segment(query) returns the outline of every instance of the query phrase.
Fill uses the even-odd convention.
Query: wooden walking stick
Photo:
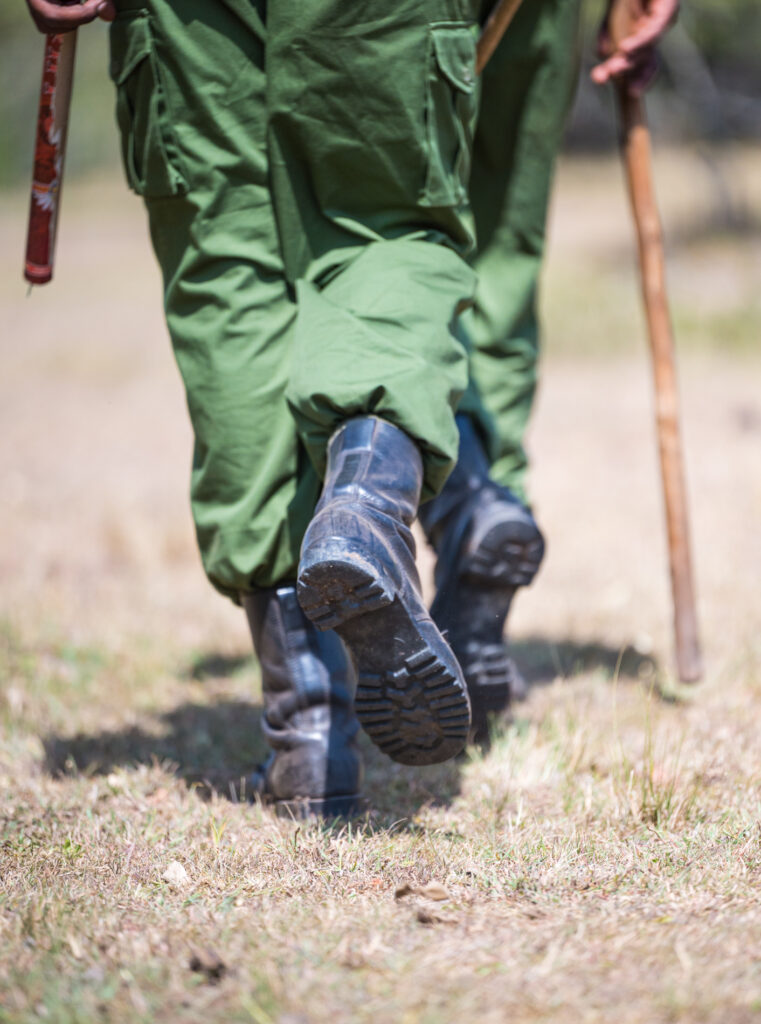
[[[661,227],[654,190],[650,137],[643,98],[630,94],[624,82],[617,85],[621,127],[621,148],[637,235],[643,297],[653,364],[657,435],[665,506],[673,603],[676,656],[679,677],[682,682],[693,682],[702,678],[702,667],[689,538],[688,507],[681,436],[674,345],[665,281],[665,266]],[[631,33],[628,12],[624,11],[618,22],[612,18],[610,28],[613,46]]]
[[[60,202],[76,42],[76,30],[46,35],[36,136],[24,275],[29,284],[45,284],[53,277],[55,241]]]
[[[481,73],[501,40],[507,28],[521,4],[522,0],[498,0],[490,14],[484,26],[477,44],[476,69],[477,74]]]

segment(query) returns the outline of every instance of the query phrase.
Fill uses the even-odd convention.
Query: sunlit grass
[[[225,604],[203,581],[186,504],[190,443],[182,395],[161,322],[159,289],[136,203],[115,185],[71,183],[62,220],[59,276],[49,290],[24,298],[15,243],[0,251],[0,290],[7,322],[0,381],[0,564],[0,1022],[117,1022],[447,1022],[452,1021],[652,1024],[679,1021],[743,1024],[761,1013],[761,842],[759,504],[758,238],[751,233],[709,237],[686,230],[712,199],[693,154],[665,154],[657,177],[667,231],[672,302],[682,360],[698,590],[708,673],[700,687],[682,688],[673,680],[666,566],[649,402],[648,361],[620,172],[614,161],[562,167],[544,293],[547,310],[545,374],[531,447],[538,512],[549,539],[549,557],[535,586],[518,598],[512,618],[514,653],[533,685],[511,724],[496,726],[490,751],[421,771],[394,765],[363,741],[369,814],[351,825],[284,822],[247,799],[246,775],[263,756],[258,675],[241,611]],[[758,156],[741,151],[725,157],[732,182],[758,182]],[[2,237],[22,238],[25,201],[0,201]]]

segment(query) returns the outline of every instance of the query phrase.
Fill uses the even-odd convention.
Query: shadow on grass
[[[236,802],[251,797],[250,785],[245,784],[252,771],[266,759],[267,749],[260,728],[262,708],[243,701],[226,700],[210,705],[186,703],[144,724],[90,734],[78,734],[68,737],[50,735],[42,739],[45,755],[44,768],[53,777],[107,775],[119,767],[161,764],[195,791],[201,799],[208,799],[212,792]],[[384,756],[362,734],[360,741],[366,772],[365,792],[375,825],[382,827],[415,828],[411,820],[424,804],[443,805],[449,803],[460,791],[460,768],[455,762],[418,769],[397,765]]]
[[[199,656],[189,665],[185,668],[182,674],[184,678],[202,682],[211,679],[218,679],[231,678],[242,670],[250,668],[254,661],[253,655],[226,655],[215,652],[208,652]]]
[[[457,758],[441,764],[417,768],[400,765],[391,761],[362,737],[361,747],[365,764],[365,781],[364,790],[368,805],[372,812],[372,826],[407,832],[424,832],[428,830],[416,823],[415,819],[422,807],[448,807],[461,792],[462,764]]]
[[[243,788],[242,782],[267,755],[260,728],[262,708],[243,701],[225,700],[209,705],[187,703],[159,716],[146,726],[133,725],[124,729],[70,737],[48,736],[43,738],[46,770],[55,777],[69,774],[104,775],[121,766],[167,764],[186,784],[196,786],[201,797],[213,791],[237,800]]]
[[[659,667],[657,661],[649,655],[643,654],[628,645],[619,648],[596,641],[582,642],[567,640],[550,641],[540,637],[529,637],[510,641],[510,651],[530,687],[550,684],[559,677],[568,679],[581,674],[601,672],[612,679],[617,675],[619,679],[650,680],[657,678]]]
[[[185,703],[141,725],[69,737],[51,735],[43,738],[46,770],[56,778],[68,774],[105,775],[122,766],[163,764],[205,799],[213,792],[235,801],[250,795],[244,782],[268,754],[260,729],[262,708],[249,702],[229,699],[209,704]],[[422,806],[449,806],[461,791],[461,762],[455,761],[418,769],[392,763],[362,735],[360,739],[366,770],[365,790],[374,826],[416,831],[415,817]],[[530,687],[549,684],[560,676],[567,678],[602,670],[610,678],[655,679],[659,668],[654,660],[628,646],[622,650],[597,642],[583,643],[567,640],[552,642],[534,636],[511,642],[511,650]],[[251,660],[209,653],[195,661],[186,674],[195,679],[232,676]]]

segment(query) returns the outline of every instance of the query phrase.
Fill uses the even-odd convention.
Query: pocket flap
[[[147,16],[143,13],[117,19],[110,27],[110,76],[117,85],[121,84],[132,72],[151,52],[152,42]]]
[[[436,59],[443,76],[458,90],[467,93],[473,93],[476,83],[475,69],[476,49],[476,40],[469,28],[461,26],[442,26],[433,28],[432,33]]]

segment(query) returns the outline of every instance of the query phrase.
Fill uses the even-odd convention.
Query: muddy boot
[[[321,629],[334,629],[343,638],[359,677],[354,707],[359,721],[375,744],[396,761],[413,765],[435,764],[457,755],[466,743],[470,722],[468,695],[459,665],[423,604],[415,559],[415,547],[410,528],[417,511],[422,480],[422,459],[416,446],[404,432],[376,417],[361,417],[347,421],[330,439],[324,491],[303,542],[298,582],[298,598],[308,617]]]
[[[332,632],[319,633],[304,615],[298,603],[294,584],[241,595],[261,669],[264,710],[261,728],[273,752],[263,767],[253,778],[254,788],[266,802],[274,803],[279,813],[300,817],[316,815],[330,819],[349,816],[363,809],[360,795],[362,768],[356,741],[358,724],[352,710],[353,670],[339,638]]]
[[[457,421],[460,432],[460,450],[457,464],[440,495],[420,509],[420,523],[437,553],[435,580],[437,591],[430,613],[447,638],[463,668],[470,696],[473,719],[471,738],[480,744],[488,741],[488,715],[507,712],[511,699],[525,697],[526,685],[509,654],[503,635],[508,611],[517,588],[531,583],[544,555],[544,539],[530,511],[506,488],[491,482],[485,452],[469,417],[458,414]]]

